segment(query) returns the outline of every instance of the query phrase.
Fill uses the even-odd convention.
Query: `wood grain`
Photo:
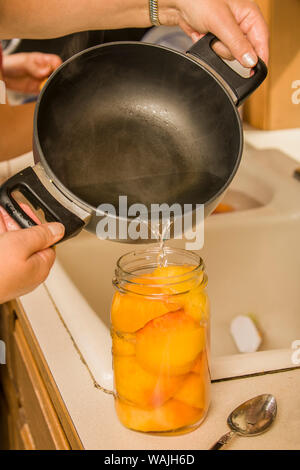
[[[300,84],[300,31],[299,27],[300,9],[300,4],[299,0],[257,0],[256,2],[260,7],[269,26],[270,34],[270,50],[269,73],[267,79],[247,101],[244,108],[244,119],[254,127],[266,130],[270,130],[300,127],[300,104],[293,103],[292,98],[296,91],[293,87],[298,79]],[[298,95],[300,100],[300,90]]]
[[[10,303],[10,310],[15,313],[22,327],[23,332],[42,378],[48,393],[69,443],[73,450],[78,450],[83,449],[83,446],[70,416],[53,377],[37,340],[33,332],[29,322],[20,302],[16,300]]]
[[[14,353],[14,361],[16,369],[17,385],[19,390],[21,403],[26,419],[24,424],[28,424],[30,431],[26,427],[22,426],[20,434],[25,445],[29,445],[30,440],[35,441],[37,449],[69,449],[70,447],[59,421],[44,384],[38,370],[26,340],[19,321],[16,320],[15,325],[14,338],[15,342],[13,351]],[[31,434],[33,439],[28,438]]]

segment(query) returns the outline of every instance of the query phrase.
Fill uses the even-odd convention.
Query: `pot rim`
[[[207,207],[219,198],[224,193],[231,183],[239,167],[242,157],[244,141],[242,124],[238,109],[233,100],[228,90],[218,77],[217,71],[215,75],[211,69],[207,68],[204,63],[200,63],[197,58],[189,54],[174,50],[165,46],[145,42],[133,41],[115,41],[94,46],[86,49],[75,54],[60,65],[50,76],[42,90],[39,96],[35,107],[33,127],[33,151],[35,163],[40,162],[52,183],[67,197],[78,206],[91,213],[96,212],[101,217],[101,212],[95,207],[74,194],[62,183],[49,166],[41,147],[38,131],[38,121],[40,105],[44,95],[47,89],[63,68],[81,56],[90,53],[95,50],[112,47],[119,47],[131,45],[141,47],[148,47],[161,49],[172,53],[192,62],[202,69],[211,76],[222,89],[226,95],[234,109],[240,137],[240,142],[238,154],[233,168],[229,177],[219,191],[208,200],[204,202],[204,206]],[[126,217],[126,220],[131,221],[135,217]]]

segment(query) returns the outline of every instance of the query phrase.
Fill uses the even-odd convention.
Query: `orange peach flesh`
[[[130,429],[145,432],[171,432],[194,424],[201,420],[204,413],[204,409],[194,408],[184,403],[174,399],[168,400],[165,404],[160,407],[149,410],[137,407],[127,403],[118,398],[115,401],[116,410],[119,418],[123,425]]]
[[[207,294],[201,289],[192,289],[188,295],[169,296],[161,300],[153,300],[133,293],[125,294],[116,293],[113,300],[112,315],[113,358],[116,396],[115,405],[119,419],[128,428],[145,432],[170,432],[191,426],[200,421],[207,409],[209,398],[209,375],[206,356],[206,330],[205,323],[209,316]],[[172,266],[171,276],[182,275],[182,267],[176,272],[176,266]],[[141,286],[138,293],[146,292],[146,286]]]

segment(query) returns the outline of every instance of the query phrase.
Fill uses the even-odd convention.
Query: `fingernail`
[[[254,54],[250,53],[245,53],[242,58],[243,65],[246,67],[254,67],[256,65],[257,61],[256,56]]]
[[[62,237],[65,231],[65,227],[60,223],[52,223],[47,225],[54,238],[58,238]]]

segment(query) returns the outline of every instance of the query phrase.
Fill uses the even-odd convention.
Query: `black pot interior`
[[[46,162],[52,172],[64,186],[82,200],[95,207],[102,203],[110,203],[118,207],[118,195],[128,195],[128,204],[143,203],[149,207],[151,203],[205,203],[217,195],[235,173],[241,153],[241,133],[238,115],[231,100],[214,78],[194,62],[177,53],[158,47],[137,43],[116,43],[89,50],[65,63],[50,80],[41,97],[36,119],[35,138],[42,152],[41,160]]]

